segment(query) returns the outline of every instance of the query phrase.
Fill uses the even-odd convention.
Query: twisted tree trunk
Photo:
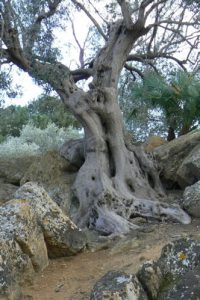
[[[88,93],[78,89],[69,97],[65,97],[63,93],[60,94],[66,104],[83,125],[85,132],[85,137],[83,142],[84,156],[84,162],[79,171],[73,187],[73,192],[74,198],[79,207],[77,212],[74,216],[75,222],[81,227],[87,226],[95,229],[107,234],[119,232],[126,232],[135,226],[129,221],[138,216],[151,217],[159,219],[165,218],[169,218],[186,223],[190,222],[190,218],[177,206],[168,206],[167,204],[158,202],[160,198],[164,197],[164,193],[157,173],[153,164],[142,150],[131,146],[125,142],[122,116],[117,99],[117,84],[121,70],[134,41],[137,37],[138,31],[128,30],[121,21],[112,28],[111,35],[107,44],[100,52],[94,66],[94,79],[90,86]],[[73,157],[73,148],[69,152],[68,161]],[[69,144],[70,148],[73,146]]]

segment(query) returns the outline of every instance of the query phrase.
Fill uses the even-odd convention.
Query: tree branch
[[[74,24],[72,19],[70,17],[71,26],[72,24],[72,30],[73,36],[75,40],[75,41],[79,48],[79,60],[81,68],[83,68],[84,64],[84,48],[82,47],[81,46],[76,35]]]
[[[28,65],[28,61],[27,60],[23,54],[23,50],[22,50],[19,38],[19,34],[17,28],[13,26],[16,24],[12,20],[14,13],[13,9],[9,0],[4,3],[4,11],[2,11],[2,20],[0,23],[0,30],[2,30],[2,25],[4,29],[3,32],[3,39],[2,39],[5,45],[7,53],[7,55],[9,55],[10,60],[24,70],[24,71],[27,70]]]
[[[152,5],[146,13],[145,16],[145,21],[150,14],[156,7],[157,9],[159,5],[164,3],[164,6],[160,8],[160,12],[165,5],[166,4],[166,0],[161,0],[157,2]]]
[[[93,4],[90,0],[88,0],[88,1],[93,8],[96,14],[97,12],[98,15],[107,26],[109,26],[109,22],[107,22],[105,18],[102,17],[102,16]]]
[[[117,0],[117,1],[121,8],[121,10],[123,17],[125,25],[127,29],[132,30],[133,28],[133,22],[131,16],[130,9],[130,5],[124,0]]]
[[[150,60],[152,60],[158,58],[166,58],[172,60],[174,60],[182,69],[186,71],[188,69],[183,65],[187,63],[186,62],[185,60],[182,61],[172,56],[165,53],[146,53],[148,54],[134,55],[132,54],[128,56],[127,62],[128,61],[137,61],[139,62],[146,63],[150,64],[151,63],[147,61]]]
[[[86,80],[92,76],[93,74],[93,70],[91,69],[76,69],[78,70],[71,71],[71,75],[73,76],[73,79],[75,83],[81,80]]]
[[[91,21],[95,26],[100,34],[101,34],[105,41],[107,41],[107,37],[104,33],[101,27],[95,19],[85,7],[85,6],[81,4],[81,3],[76,0],[71,0],[73,3],[83,11],[85,12],[85,13]]]
[[[124,66],[124,68],[131,72],[131,74],[135,77],[133,73],[134,72],[136,72],[143,80],[144,76],[143,73],[137,68],[134,67],[129,65],[126,63]]]

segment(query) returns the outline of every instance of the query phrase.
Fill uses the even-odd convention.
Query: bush
[[[32,124],[25,125],[22,129],[19,137],[8,137],[4,142],[0,144],[0,157],[12,157],[29,156],[38,155],[52,150],[56,150],[67,140],[73,138],[80,138],[80,133],[75,129],[71,127],[65,128],[58,128],[55,124],[51,123],[44,129],[37,128]]]

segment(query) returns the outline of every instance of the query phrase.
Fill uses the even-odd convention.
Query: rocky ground
[[[129,236],[97,239],[94,235],[90,244],[90,251],[72,257],[56,259],[51,260],[49,266],[41,273],[36,276],[34,281],[31,285],[27,283],[23,288],[24,299],[43,300],[85,300],[90,299],[90,293],[95,283],[110,270],[120,270],[129,274],[136,273],[140,265],[147,260],[159,258],[162,247],[169,242],[176,240],[182,237],[193,237],[200,240],[200,219],[195,219],[190,225],[170,224],[156,224],[148,223],[144,225],[144,229],[139,232],[127,235]]]

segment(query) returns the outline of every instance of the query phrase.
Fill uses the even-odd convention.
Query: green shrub
[[[58,128],[54,123],[49,123],[47,127],[44,129],[37,128],[32,124],[25,125],[22,129],[19,137],[8,137],[4,142],[0,144],[0,157],[12,157],[29,156],[38,155],[45,152],[53,150],[57,150],[66,140],[74,138],[80,138],[80,133],[75,129],[71,127],[65,128]]]

